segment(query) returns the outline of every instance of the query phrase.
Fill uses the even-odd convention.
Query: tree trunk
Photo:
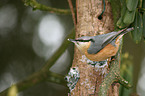
[[[76,0],[77,18],[77,27],[76,38],[83,36],[93,36],[110,32],[114,30],[113,17],[112,15],[110,3],[106,0],[105,1],[106,7],[104,15],[103,13],[103,17],[100,21],[98,18],[98,17],[101,13],[103,9],[103,1],[101,0]],[[108,65],[105,65],[105,67],[94,67],[91,65],[87,64],[87,62],[86,57],[83,56],[77,48],[75,48],[74,58],[72,68],[77,66],[80,74],[80,78],[75,87],[71,92],[71,96],[87,96],[92,95],[98,96],[98,93],[100,85],[105,77],[109,71]],[[118,86],[112,86],[108,91],[108,95],[111,96],[117,96],[118,92]],[[114,89],[116,90],[113,90]]]

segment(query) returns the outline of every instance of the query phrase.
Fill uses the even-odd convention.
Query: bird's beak
[[[76,42],[75,39],[68,39],[68,41],[75,43]]]

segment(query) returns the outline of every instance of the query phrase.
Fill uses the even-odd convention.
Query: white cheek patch
[[[82,55],[83,54],[84,54],[82,50],[83,46],[83,44],[80,44],[80,41],[78,45],[78,43],[75,43],[76,47],[78,48]]]

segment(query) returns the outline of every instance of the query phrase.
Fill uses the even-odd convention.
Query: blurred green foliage
[[[122,54],[121,58],[120,73],[123,78],[128,81],[132,84],[133,84],[133,73],[132,75],[133,71],[133,62],[132,61],[133,57],[127,52],[123,54]],[[131,92],[132,94],[133,89],[131,88],[132,89],[127,89],[121,85],[120,86],[120,90],[119,88],[120,92],[119,90],[119,96],[130,96]]]
[[[121,8],[120,6],[121,13],[120,11],[116,11],[117,14],[120,14],[120,16],[118,20],[117,21],[116,23],[116,18],[113,19],[115,19],[114,24],[115,22],[115,26],[117,26],[119,28],[129,27],[132,26],[134,27],[134,31],[132,31],[132,37],[135,42],[135,43],[139,43],[143,37],[145,41],[145,31],[142,29],[145,29],[145,0],[120,0],[121,6],[120,4]],[[112,10],[115,10],[116,8],[115,4],[113,7],[112,5]],[[114,0],[110,0],[111,4],[115,3],[114,2]],[[116,15],[112,17],[118,16]]]

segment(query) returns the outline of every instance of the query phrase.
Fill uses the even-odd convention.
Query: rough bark
[[[113,19],[110,3],[106,0],[105,1],[106,5],[105,14],[104,12],[103,17],[100,21],[98,18],[98,17],[101,13],[103,8],[102,0],[76,0],[77,8],[77,26],[76,39],[77,37],[86,36],[92,36],[96,35],[103,34],[110,32],[114,30]],[[86,59],[79,51],[76,47],[75,49],[74,58],[73,62],[72,67],[78,67],[80,74],[80,78],[77,84],[74,89],[71,93],[71,96],[86,96],[93,95],[97,96],[98,95],[99,87],[103,80],[105,76],[109,71],[108,65],[102,68],[98,68],[94,67],[91,65],[87,64]],[[114,93],[116,89],[117,90],[118,87],[115,84],[115,87],[113,87],[111,86],[108,92],[108,95],[111,96],[118,96]],[[113,92],[113,88],[115,88],[115,89]]]

